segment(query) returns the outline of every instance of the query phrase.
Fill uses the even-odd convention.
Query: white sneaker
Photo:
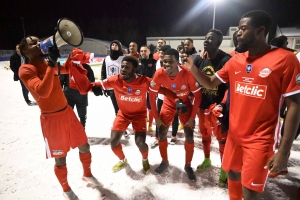
[[[151,148],[153,148],[159,145],[159,142],[157,138],[155,138],[155,139],[150,145]]]
[[[63,196],[66,198],[64,199],[71,200],[78,200],[78,198],[74,192],[72,190],[72,189],[68,191],[63,193]]]
[[[172,137],[172,138],[169,143],[172,145],[175,145],[177,141],[177,138],[176,137]]]
[[[89,184],[92,184],[94,186],[103,186],[94,176],[88,177],[84,176],[83,175],[82,180]]]

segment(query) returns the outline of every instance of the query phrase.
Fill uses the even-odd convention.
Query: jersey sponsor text
[[[140,103],[142,101],[142,97],[140,96],[135,96],[123,95],[119,95],[120,100],[123,101],[136,103]]]
[[[266,95],[267,86],[263,85],[259,85],[247,83],[241,82],[236,82],[235,85],[235,92],[240,94],[243,95],[252,97],[257,98],[265,99]]]

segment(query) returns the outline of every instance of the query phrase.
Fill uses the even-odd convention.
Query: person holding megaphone
[[[55,160],[54,172],[63,189],[63,194],[66,199],[77,199],[76,195],[72,190],[68,183],[67,176],[66,157],[70,147],[74,148],[78,147],[79,151],[79,157],[83,167],[83,175],[82,180],[95,186],[99,186],[100,184],[94,177],[91,172],[91,155],[87,137],[84,128],[69,105],[62,90],[58,73],[57,61],[60,56],[59,51],[55,43],[47,48],[48,53],[44,54],[40,47],[40,41],[37,37],[29,36],[22,39],[20,46],[21,53],[30,59],[30,63],[21,66],[19,72],[19,76],[22,81],[36,101],[41,111],[40,121],[46,148],[46,159],[54,158]],[[62,75],[63,74],[69,73],[68,64],[72,61],[69,57],[61,70]]]

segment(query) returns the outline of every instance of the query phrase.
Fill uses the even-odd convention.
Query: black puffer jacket
[[[150,54],[148,59],[142,59],[142,57],[139,58],[139,65],[137,71],[138,74],[144,75],[150,78],[152,78],[156,70],[156,62],[158,62],[154,59],[153,58],[153,54]]]

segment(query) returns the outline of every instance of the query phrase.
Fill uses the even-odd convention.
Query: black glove
[[[59,51],[57,47],[50,47],[52,46],[48,47],[48,57],[47,55],[48,62],[48,66],[52,67],[56,67],[57,61],[59,57],[60,59],[60,56]]]
[[[102,89],[100,87],[94,86],[92,89],[93,92],[95,96],[97,96],[101,95],[102,97],[103,94]]]
[[[186,105],[181,101],[183,100],[177,100],[176,103],[176,108],[177,112],[183,114],[187,112],[187,108]]]
[[[105,97],[111,96],[110,95],[110,90],[104,90],[104,93],[103,93]]]

